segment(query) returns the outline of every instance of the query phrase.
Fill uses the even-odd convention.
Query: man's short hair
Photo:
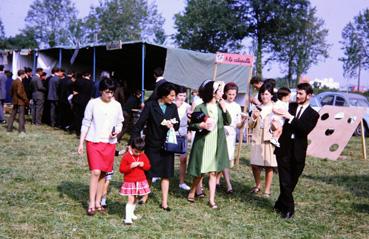
[[[26,73],[32,72],[32,69],[29,67],[24,67],[25,74]]]
[[[154,69],[154,75],[155,77],[159,77],[163,75],[163,73],[164,73],[162,68],[160,67],[158,67]]]
[[[251,78],[250,83],[251,85],[261,83],[262,81],[262,79],[260,78],[261,77],[255,76]]]
[[[297,90],[303,90],[305,91],[307,95],[311,95],[313,94],[313,90],[312,86],[308,83],[301,83],[297,85]]]
[[[18,70],[17,75],[20,76],[25,74],[25,71],[23,70]]]
[[[37,68],[36,71],[36,73],[40,73],[43,72],[43,68]]]

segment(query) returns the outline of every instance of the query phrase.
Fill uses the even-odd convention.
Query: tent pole
[[[250,94],[250,79],[251,81],[253,67],[251,67],[249,71],[247,82],[248,82],[247,86],[247,90],[245,99],[245,103],[243,111],[244,115],[245,113],[246,115],[249,110],[250,98],[249,100]],[[240,153],[243,142],[243,138],[245,127],[245,125],[243,125],[240,130],[240,134],[236,157],[235,164],[238,168],[239,167],[240,159]],[[246,121],[247,138],[247,142],[248,144],[249,130],[248,124]]]
[[[95,83],[96,77],[96,48],[94,45],[93,50],[93,66],[92,75],[92,79]]]
[[[62,48],[59,48],[59,55],[58,68],[61,68],[62,64]]]
[[[145,78],[145,43],[143,43],[142,46],[142,54],[141,75],[142,90],[141,101],[143,104],[144,100],[144,86],[145,80],[144,82]]]

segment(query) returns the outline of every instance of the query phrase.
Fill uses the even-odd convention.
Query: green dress
[[[196,131],[196,132],[189,159],[189,164],[187,170],[189,175],[195,176],[199,176],[202,174],[210,172],[218,172],[222,171],[226,168],[229,168],[229,163],[226,139],[224,129],[224,125],[229,125],[231,122],[231,117],[227,110],[224,114],[218,103],[216,104],[201,104],[196,107],[194,111],[201,111],[215,120],[215,127],[211,132],[199,128],[199,123],[190,123],[189,128]]]

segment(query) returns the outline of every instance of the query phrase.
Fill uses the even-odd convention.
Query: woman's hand
[[[252,112],[252,116],[253,120],[256,120],[260,115],[260,111],[256,109],[255,108]]]
[[[207,129],[207,124],[205,122],[201,122],[199,125],[200,128],[203,129]]]
[[[173,128],[173,124],[168,120],[166,125],[168,129],[169,127],[169,129],[172,128]]]
[[[117,133],[115,132],[111,132],[110,136],[108,136],[112,139],[116,138],[117,137]]]
[[[77,151],[79,155],[82,155],[83,153],[83,144],[79,144]]]
[[[285,112],[282,116],[287,119],[289,120],[290,119],[293,117],[289,112]]]

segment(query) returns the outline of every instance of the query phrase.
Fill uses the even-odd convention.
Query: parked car
[[[310,103],[311,107],[317,111],[319,111],[322,106],[327,105],[339,106],[348,107],[362,107],[366,108],[366,112],[363,118],[364,124],[365,135],[368,136],[369,132],[369,127],[368,129],[369,121],[369,103],[366,97],[358,94],[353,93],[339,92],[323,92],[311,98]],[[360,124],[355,131],[353,135],[360,136],[362,135],[361,128]]]

